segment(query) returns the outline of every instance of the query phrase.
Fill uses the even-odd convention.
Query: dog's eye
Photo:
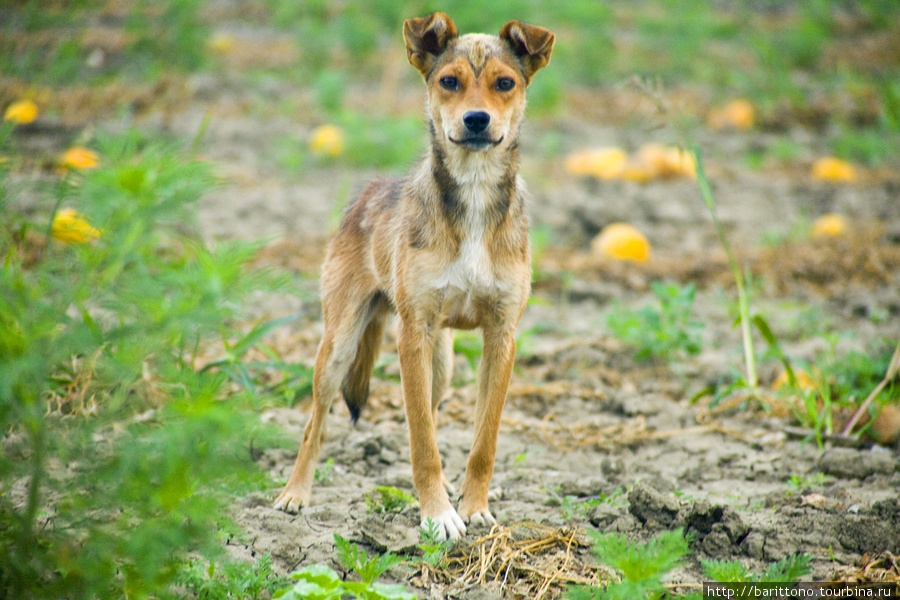
[[[497,90],[504,92],[512,90],[515,86],[515,80],[511,78],[503,77],[497,80],[495,85]]]
[[[440,79],[440,83],[443,88],[450,91],[454,91],[458,90],[459,86],[459,80],[455,77],[451,76],[447,76]]]

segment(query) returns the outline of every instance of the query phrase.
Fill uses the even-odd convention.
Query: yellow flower
[[[628,260],[638,262],[644,262],[648,260],[651,252],[650,245],[646,237],[632,226],[626,223],[613,223],[606,226],[592,242],[591,248],[594,255],[612,258],[619,260]]]
[[[11,103],[6,109],[4,113],[4,121],[11,121],[17,124],[27,124],[33,122],[37,117],[39,113],[37,105],[30,100],[22,100]]]
[[[567,173],[577,176],[591,176],[600,179],[611,179],[618,176],[627,160],[627,155],[624,150],[614,147],[601,148],[581,151],[571,154],[565,159],[564,168]]]
[[[852,164],[834,157],[824,157],[819,159],[813,164],[812,171],[812,177],[823,181],[852,183],[857,180],[857,172],[856,167]]]
[[[66,151],[60,159],[60,165],[65,168],[84,169],[91,169],[99,166],[99,157],[95,152],[87,148],[79,146],[75,146]]]
[[[748,101],[744,99],[738,99],[728,102],[725,106],[712,110],[708,117],[708,123],[711,128],[718,129],[731,128],[741,130],[748,130],[753,127],[755,119],[755,111],[753,105]]]
[[[74,209],[66,208],[58,211],[54,217],[51,229],[51,234],[52,238],[66,243],[83,243],[92,239],[99,238],[101,232],[93,227],[78,213]]]
[[[848,224],[846,218],[839,214],[825,214],[816,219],[812,224],[810,234],[814,238],[822,238],[839,237],[845,235],[848,229]]]
[[[343,152],[344,146],[344,135],[343,130],[339,127],[331,124],[318,127],[311,134],[308,143],[310,151],[317,155],[331,157],[337,157]]]

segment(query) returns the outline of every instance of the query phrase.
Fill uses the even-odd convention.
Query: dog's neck
[[[483,223],[485,228],[494,228],[504,221],[512,203],[517,199],[517,175],[519,163],[518,140],[512,140],[508,146],[477,152],[455,147],[446,149],[434,139],[427,159],[434,184],[440,198],[442,211],[451,226],[464,228],[463,223],[477,221]]]

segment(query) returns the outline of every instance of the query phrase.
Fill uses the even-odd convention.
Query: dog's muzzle
[[[450,141],[471,150],[480,151],[499,144],[503,141],[503,137],[497,140],[493,140],[490,136],[488,129],[491,119],[490,115],[484,111],[469,111],[463,115],[463,123],[465,127],[464,136],[460,139],[456,139],[449,137]]]

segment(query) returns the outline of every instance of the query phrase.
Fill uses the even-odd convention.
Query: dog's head
[[[506,147],[516,139],[525,104],[525,90],[535,72],[548,64],[555,36],[548,30],[514,21],[507,23],[497,36],[474,34],[459,36],[457,28],[447,15],[437,12],[425,17],[407,20],[404,25],[404,34],[409,62],[421,72],[426,82],[429,112],[435,135],[446,148],[454,146],[467,151],[484,151],[499,147]]]

